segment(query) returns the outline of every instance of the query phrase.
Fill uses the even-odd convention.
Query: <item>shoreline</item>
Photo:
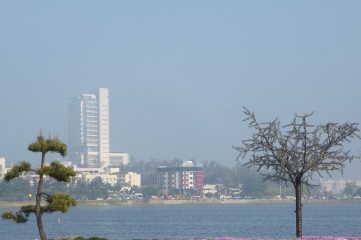
[[[198,200],[151,200],[147,201],[137,200],[126,200],[128,201],[120,200],[78,200],[78,206],[118,206],[141,205],[180,205],[178,204],[187,205],[210,204],[295,204],[295,199],[286,199],[282,200],[278,199],[227,199],[223,200],[215,199],[200,199]],[[361,199],[326,199],[328,200],[320,199],[304,199],[302,202],[305,204],[309,203],[326,204],[349,203],[361,203]],[[0,208],[7,208],[18,207],[29,204],[34,204],[34,201],[18,201],[14,202],[8,201],[0,201]]]

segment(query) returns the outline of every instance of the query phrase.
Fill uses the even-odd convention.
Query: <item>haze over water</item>
[[[257,114],[260,121],[270,121],[279,116],[283,124],[289,123],[295,113],[303,114],[316,111],[312,120],[314,124],[330,122],[361,122],[361,114],[359,110],[361,83],[361,31],[360,1],[234,1],[114,1],[110,2],[84,1],[0,1],[0,80],[1,122],[0,155],[10,162],[27,161],[37,162],[39,158],[25,149],[36,137],[40,129],[45,133],[58,134],[61,139],[67,142],[67,105],[70,98],[103,87],[109,88],[110,104],[110,150],[128,152],[137,160],[149,160],[153,158],[171,160],[175,158],[214,161],[233,167],[237,154],[231,147],[252,134],[243,121],[242,106],[246,106]],[[361,161],[356,161],[346,168],[344,177],[358,178],[361,167]],[[357,154],[360,149],[360,143],[355,143],[346,147]]]

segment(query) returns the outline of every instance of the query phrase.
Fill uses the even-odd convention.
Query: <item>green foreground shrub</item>
[[[51,240],[109,240],[105,238],[91,237],[92,238],[77,237],[74,238],[72,237],[68,238],[54,239],[48,239]]]

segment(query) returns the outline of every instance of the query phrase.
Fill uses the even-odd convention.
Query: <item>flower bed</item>
[[[341,237],[323,236],[306,236],[301,238],[297,238],[279,239],[280,240],[361,240],[361,237]],[[275,239],[268,239],[250,238],[237,238],[227,237],[224,237],[220,238],[202,239],[193,239],[196,240],[277,240]]]

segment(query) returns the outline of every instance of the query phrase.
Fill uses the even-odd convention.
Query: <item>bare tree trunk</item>
[[[41,195],[43,184],[43,174],[39,174],[39,179],[38,188],[36,196],[36,216],[38,229],[41,240],[47,240],[43,226],[42,222],[41,203]],[[40,169],[43,168],[45,159],[45,154],[42,154],[42,160]]]
[[[298,180],[297,178],[295,186],[296,200],[296,237],[302,237],[302,183],[300,179]]]

